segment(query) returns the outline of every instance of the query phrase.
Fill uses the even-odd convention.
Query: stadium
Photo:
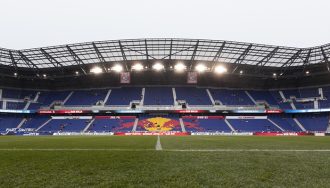
[[[67,154],[77,160],[87,160],[87,166],[100,165],[85,158],[84,152],[88,152],[88,156],[108,165],[102,158],[111,152],[110,160],[115,160],[116,156],[124,159],[131,155],[140,158],[160,157],[154,152],[164,152],[162,157],[168,157],[170,161],[164,161],[163,165],[190,157],[200,158],[206,170],[214,171],[214,176],[202,173],[209,181],[206,185],[215,186],[218,181],[223,185],[240,186],[228,182],[233,176],[221,182],[215,168],[206,165],[217,167],[216,163],[204,163],[209,156],[214,161],[221,155],[227,163],[233,156],[238,157],[238,166],[243,165],[243,161],[255,155],[258,160],[274,160],[280,165],[292,165],[296,162],[283,162],[277,160],[291,160],[299,156],[299,160],[316,157],[325,162],[319,168],[328,166],[329,136],[329,120],[330,105],[329,69],[330,44],[309,48],[295,48],[228,41],[166,38],[160,39],[150,39],[140,39],[90,42],[21,50],[1,49],[1,77],[0,102],[1,106],[0,129],[2,135],[12,135],[1,137],[1,150],[9,152],[16,151],[18,156],[28,155],[49,158],[50,162],[57,163],[54,157]],[[131,185],[132,181],[122,179],[123,172],[117,169],[113,172],[118,179],[105,183],[105,185]],[[262,172],[256,172],[257,182],[265,186],[276,185],[276,183],[262,179]],[[188,178],[185,185],[201,186],[194,177],[176,174],[182,178]],[[188,160],[188,167],[178,166],[177,170],[187,171],[201,167]],[[302,176],[308,176],[313,166],[302,169],[296,167],[288,174],[303,170]],[[179,186],[179,181],[157,180],[167,186]],[[152,173],[156,168],[148,167],[148,161],[141,160],[147,167],[143,169],[143,173]],[[287,186],[292,186],[295,181],[291,176],[292,180],[276,180]],[[141,178],[141,186],[151,185],[152,180]],[[138,165],[133,161],[128,161],[133,167],[132,173],[137,173]],[[59,172],[63,164],[59,164],[60,168],[52,166],[54,173]],[[22,181],[13,184],[25,186],[25,176]],[[67,175],[72,179],[75,175],[70,170]],[[93,176],[99,175],[88,171],[88,167],[85,171]],[[316,184],[323,187],[323,181]],[[72,184],[76,180],[66,180]],[[63,186],[60,182],[54,185]],[[149,174],[152,178],[160,178]],[[157,161],[151,160],[151,165]],[[123,165],[124,169],[130,167]]]
[[[327,23],[329,2],[320,0],[313,1],[295,0],[288,1],[236,0],[202,0],[169,0],[165,1],[101,0],[14,1],[4,0],[1,2],[0,21],[0,187],[186,187],[329,187],[330,163],[330,27]]]

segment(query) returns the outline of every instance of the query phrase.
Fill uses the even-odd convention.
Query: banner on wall
[[[39,110],[38,113],[41,114],[77,114],[90,113],[93,111],[87,110]]]
[[[94,117],[90,116],[51,116],[52,119],[91,119]]]
[[[267,119],[267,116],[226,116],[226,119]]]
[[[224,116],[182,116],[183,119],[224,119]]]
[[[187,81],[188,84],[197,84],[197,72],[188,72]]]
[[[122,72],[120,76],[120,83],[125,84],[129,84],[130,82],[130,72]]]
[[[134,119],[137,117],[135,116],[95,116],[95,119]]]

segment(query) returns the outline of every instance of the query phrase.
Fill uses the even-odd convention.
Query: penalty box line
[[[162,147],[160,139],[160,136],[158,135],[156,144],[155,148],[158,152],[159,151],[163,150]]]

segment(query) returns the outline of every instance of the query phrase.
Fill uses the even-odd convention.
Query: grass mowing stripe
[[[330,149],[162,149],[160,144],[160,150],[159,148],[157,149],[157,143],[156,146],[156,150],[159,150],[174,152],[330,152]],[[52,151],[154,151],[154,149],[126,149],[112,148],[114,149],[108,148],[103,148],[105,149],[100,148],[96,149],[92,148],[6,148],[1,148],[0,151]]]
[[[330,149],[314,149],[316,150],[310,149],[164,149],[163,151],[182,152],[330,152]]]

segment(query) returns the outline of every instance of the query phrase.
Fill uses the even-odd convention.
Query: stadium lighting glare
[[[132,70],[139,71],[143,70],[144,68],[142,64],[138,63],[132,66]]]
[[[123,66],[119,64],[114,65],[111,69],[112,71],[119,72],[123,71]]]
[[[152,67],[154,70],[159,71],[163,69],[164,69],[164,65],[160,63],[155,63]]]
[[[221,65],[220,65],[216,67],[215,67],[214,71],[216,72],[214,73],[222,74],[227,72],[227,68]]]
[[[183,63],[179,63],[174,66],[175,71],[180,72],[184,71],[186,68],[186,67]]]
[[[101,68],[96,66],[97,67],[94,67],[91,69],[90,70],[91,73],[98,74],[102,73],[103,71]]]
[[[207,70],[207,67],[203,64],[198,64],[195,68],[196,71],[199,72],[203,72]]]

